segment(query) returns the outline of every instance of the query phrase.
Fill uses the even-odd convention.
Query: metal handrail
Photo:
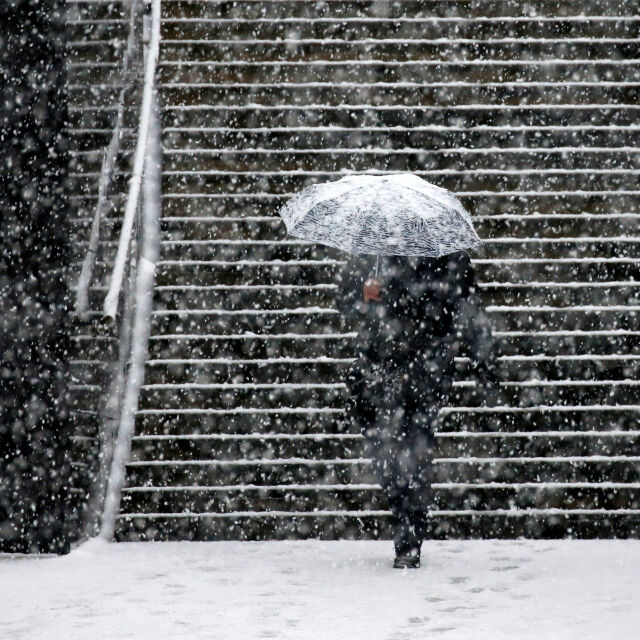
[[[138,208],[141,212],[142,239],[139,258],[136,265],[133,318],[131,325],[126,376],[117,432],[113,446],[105,492],[99,536],[112,541],[126,474],[126,465],[130,457],[132,436],[135,428],[135,419],[148,351],[155,272],[159,243],[159,220],[161,205],[161,168],[162,156],[158,90],[156,76],[160,34],[160,0],[151,0],[151,33],[145,61],[145,81],[134,167],[120,240],[109,293],[105,300],[105,316],[114,320],[117,313],[121,287],[128,257],[135,214]],[[142,190],[142,207],[138,207]]]
[[[154,91],[150,116],[150,127],[149,146],[146,156],[143,186],[144,193],[142,211],[143,240],[140,258],[137,265],[135,292],[135,307],[130,342],[131,350],[118,429],[113,448],[113,453],[107,482],[99,535],[109,541],[113,539],[116,519],[120,509],[121,492],[125,484],[126,466],[130,458],[131,444],[135,428],[135,419],[140,391],[144,378],[145,363],[147,359],[151,320],[154,282],[159,243],[158,223],[161,206],[160,190],[162,153],[157,92]]]
[[[151,36],[145,66],[143,95],[133,167],[123,221],[108,292],[104,300],[103,313],[104,318],[114,321],[118,310],[118,303],[124,275],[127,263],[133,227],[140,198],[142,177],[145,165],[145,159],[154,99],[157,66],[159,55],[160,29],[160,0],[151,0]]]
[[[106,148],[102,163],[99,181],[98,200],[92,222],[88,248],[84,258],[76,289],[76,312],[79,317],[85,319],[89,308],[89,289],[91,282],[98,249],[101,222],[105,214],[107,206],[107,192],[113,176],[116,159],[120,149],[120,142],[122,138],[122,128],[124,120],[125,96],[132,83],[130,70],[133,58],[135,43],[135,3],[132,3],[130,11],[129,30],[126,49],[124,56],[122,75],[122,87],[119,96],[116,121],[109,144]]]

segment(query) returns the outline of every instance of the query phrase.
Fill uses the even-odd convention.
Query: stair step
[[[282,511],[286,509],[309,512],[322,511],[386,510],[386,501],[378,485],[308,485],[294,484],[290,485],[259,487],[254,485],[218,487],[213,486],[163,487],[138,487],[125,489],[123,497],[123,513],[210,513]],[[493,510],[514,508],[552,509],[564,504],[569,508],[638,509],[637,483],[492,483],[488,485],[445,483],[434,483],[433,488],[433,503],[436,510],[446,509],[452,506],[460,510],[479,509]]]
[[[220,309],[204,310],[153,311],[150,330],[154,333],[192,333],[199,330],[207,333],[242,332],[251,332],[258,333],[266,330],[278,332],[290,331],[295,327],[302,329],[309,326],[320,332],[338,331],[340,327],[340,317],[335,309],[316,307],[301,307],[297,308],[269,310],[265,309],[227,310]],[[615,317],[611,322],[616,322]]]
[[[521,170],[422,170],[419,164],[413,165],[403,159],[396,162],[392,156],[384,165],[372,168],[376,174],[383,175],[409,171],[444,188],[457,192],[466,188],[475,191],[549,191],[560,188],[570,191],[625,191],[634,192],[637,188],[638,169],[550,170],[525,169]],[[351,166],[320,170],[313,169],[257,171],[243,168],[205,171],[166,171],[163,176],[163,189],[172,194],[187,194],[191,192],[214,194],[239,193],[261,193],[264,189],[276,193],[294,193],[312,184],[325,181],[337,180],[352,172]],[[362,169],[352,173],[365,173]]]
[[[179,285],[166,289],[157,289],[154,304],[157,310],[195,309],[200,310],[225,308],[236,310],[240,309],[265,308],[332,307],[335,294],[334,285],[297,286],[293,285],[250,285],[242,289],[241,285],[231,286],[217,285],[221,288],[198,287],[188,286],[184,289]]]
[[[637,427],[637,405],[594,405],[585,407],[557,406],[523,408],[519,407],[507,408],[492,412],[480,409],[464,410],[450,410],[443,415],[440,429],[445,433],[471,430],[475,432],[517,432],[523,430],[537,431],[556,430],[560,421],[566,429],[600,431],[603,424],[614,431],[634,431]],[[137,416],[137,432],[141,435],[187,435],[195,433],[209,433],[252,434],[257,432],[266,434],[283,432],[292,433],[345,433],[354,432],[354,427],[339,420],[341,414],[328,412],[310,413],[274,412],[257,414],[246,413],[230,413],[166,412],[150,413],[146,412]]]
[[[594,189],[575,191],[558,188],[553,190],[487,191],[489,190],[463,191],[457,194],[464,206],[468,207],[474,215],[513,215],[514,210],[520,215],[550,215],[553,211],[566,213],[581,214],[587,210],[592,214],[600,215],[612,211],[624,212],[634,211],[639,190],[620,192]],[[238,211],[243,209],[256,213],[267,211],[274,213],[295,192],[275,193],[262,192],[254,193],[219,193],[215,194],[196,191],[191,193],[177,193],[165,192],[163,196],[163,210],[166,216],[191,214],[197,216],[208,210],[214,210],[222,204],[233,207]]]
[[[389,539],[393,536],[389,513],[377,511],[331,511],[313,513],[279,511],[281,512],[232,512],[227,514],[179,515],[158,514],[154,515],[134,514],[118,516],[115,538],[120,541],[201,540],[257,540],[274,539],[278,540],[315,538],[327,540],[352,539]],[[622,538],[633,537],[637,525],[638,511],[630,509],[609,510],[599,509],[531,509],[523,510],[496,510],[434,511],[428,536],[432,539],[491,538],[515,539],[519,538],[562,537],[568,529],[574,538]]]
[[[502,237],[505,242],[518,243],[521,239],[528,239],[532,242],[548,242],[555,238],[570,238],[572,242],[588,242],[585,236],[594,237],[600,242],[609,242],[618,237],[640,238],[640,215],[608,213],[603,215],[571,214],[559,214],[539,215],[498,214],[474,217],[474,226],[486,244],[495,244]],[[272,208],[265,208],[266,215],[252,215],[253,211],[231,210],[221,205],[214,211],[209,211],[210,216],[188,215],[192,209],[184,211],[186,215],[163,218],[161,222],[163,233],[168,242],[174,243],[194,241],[202,243],[212,240],[221,245],[230,245],[234,243],[248,241],[293,241],[288,235],[283,221]],[[107,223],[117,225],[118,218],[107,218]]]
[[[484,140],[487,147],[483,153],[460,150],[430,152],[429,148],[403,147],[401,140],[396,148],[391,148],[392,142],[380,149],[367,146],[366,135],[355,134],[362,138],[363,149],[355,149],[339,145],[333,146],[304,149],[276,149],[260,148],[234,149],[216,148],[214,143],[206,149],[183,149],[177,152],[170,148],[165,155],[168,175],[193,175],[193,166],[196,161],[200,175],[226,171],[231,164],[245,171],[255,170],[261,177],[267,171],[290,171],[295,165],[303,172],[325,171],[328,166],[337,169],[347,164],[352,171],[373,170],[383,171],[402,160],[407,163],[419,162],[422,171],[443,172],[449,169],[448,175],[455,175],[463,166],[465,171],[476,171],[483,175],[492,176],[501,170],[505,176],[516,175],[516,171],[537,175],[541,178],[548,175],[579,175],[583,171],[601,175],[593,167],[619,164],[626,167],[628,172],[634,171],[640,164],[638,151],[629,146],[618,149],[601,147],[593,151],[586,148],[574,153],[575,147],[565,148],[560,143],[558,151],[540,148],[532,152],[520,148],[511,153],[502,149],[492,140]],[[621,144],[631,144],[640,139],[640,131],[633,135],[620,133]],[[169,144],[182,145],[182,140],[171,139]],[[615,138],[615,134],[608,132],[609,138]],[[616,140],[610,140],[613,148]],[[211,144],[207,139],[202,144]],[[609,174],[616,175],[612,169]],[[525,147],[526,142],[519,141]]]
[[[302,39],[343,38],[365,38],[382,39],[392,37],[418,39],[438,39],[445,33],[454,31],[457,38],[488,40],[504,37],[556,39],[570,37],[585,37],[596,38],[607,37],[628,38],[637,35],[637,16],[586,15],[582,16],[477,16],[472,19],[456,17],[408,16],[391,16],[343,17],[336,14],[332,16],[286,17],[255,17],[165,18],[162,24],[163,38],[170,40],[191,39],[201,40],[237,38],[267,40],[285,40],[295,35]]]
[[[339,377],[354,359],[347,357],[333,357],[326,354],[314,356],[310,354],[300,357],[273,357],[261,358],[254,357],[240,358],[236,353],[229,357],[214,357],[209,359],[195,358],[154,359],[148,361],[145,376],[145,384],[178,383],[209,380],[213,378],[231,381],[235,379],[250,380],[259,378],[263,380],[274,380],[294,383],[304,381],[319,383],[329,383]]]
[[[166,129],[201,128],[254,129],[305,126],[310,128],[309,135],[313,135],[313,127],[340,127],[357,129],[365,127],[392,127],[396,126],[446,128],[460,127],[464,122],[471,131],[476,127],[501,127],[506,130],[528,127],[558,127],[559,132],[571,127],[604,126],[619,127],[636,125],[639,105],[623,101],[619,103],[570,104],[533,104],[523,105],[507,103],[491,104],[452,104],[437,106],[426,106],[411,104],[386,105],[378,103],[311,104],[307,101],[303,104],[272,105],[267,102],[247,104],[168,103],[163,106],[163,121]],[[194,136],[193,143],[198,141]]]
[[[573,37],[505,37],[489,38],[475,37],[463,38],[443,29],[439,38],[419,37],[392,37],[372,38],[360,37],[358,31],[352,32],[348,38],[337,37],[299,38],[296,34],[285,39],[261,38],[250,37],[246,38],[163,39],[163,60],[200,61],[214,60],[250,62],[259,61],[326,61],[330,51],[332,60],[390,60],[398,62],[445,59],[448,55],[460,62],[480,59],[512,61],[520,58],[522,45],[526,46],[526,59],[539,60],[541,65],[548,61],[566,58],[581,60],[605,60],[625,58],[635,59],[634,50],[640,42],[636,32],[628,37],[603,36],[596,38],[578,35]]]
[[[537,0],[531,3],[523,10],[522,6],[490,2],[485,0],[478,4],[461,3],[454,0],[440,0],[429,3],[428,8],[419,0],[404,1],[400,4],[379,5],[374,2],[361,2],[355,3],[344,0],[328,3],[317,0],[302,3],[295,0],[276,2],[269,0],[257,1],[238,1],[231,4],[223,0],[215,0],[207,2],[188,0],[168,0],[163,7],[163,18],[220,19],[234,20],[268,18],[279,20],[296,17],[308,19],[335,18],[359,18],[366,17],[394,19],[412,17],[463,18],[487,20],[493,18],[524,16],[533,19],[572,16],[581,20],[586,16],[596,15],[613,16],[634,16],[637,8],[633,0],[621,0],[613,5],[607,0],[588,0],[578,3],[564,4],[560,6],[554,0]]]
[[[550,238],[530,237],[488,237],[483,239],[483,246],[473,251],[475,258],[482,261],[529,256],[533,259],[555,258],[565,256],[570,259],[595,258],[610,258],[615,259],[628,257],[632,259],[640,245],[640,236],[626,235],[622,236],[591,236],[575,237],[571,236]],[[265,239],[254,239],[241,237],[191,240],[179,239],[166,240],[161,243],[161,255],[163,261],[174,261],[181,258],[186,262],[202,259],[228,260],[241,257],[248,254],[252,259],[269,261],[279,258],[285,260],[320,260],[327,256],[327,246],[310,241],[289,237],[285,239],[273,238],[265,233]]]
[[[255,484],[274,484],[322,482],[330,484],[356,482],[374,482],[369,459],[362,458],[321,460],[311,460],[298,458],[237,460],[229,461],[190,460],[180,461],[157,460],[150,462],[136,461],[128,464],[128,486],[168,486],[186,484],[226,485],[242,483]],[[638,456],[575,456],[562,458],[453,458],[434,460],[434,482],[471,482],[480,477],[492,482],[566,482],[570,481],[593,482],[611,481],[620,482],[634,482],[637,478]]]
[[[340,423],[339,418],[343,414],[339,411],[296,411],[275,411],[256,413],[234,411],[225,413],[215,412],[174,412],[138,413],[136,420],[136,433],[141,435],[188,434],[209,431],[220,433],[244,433],[249,434],[257,432],[267,433],[284,431],[294,433],[342,433],[353,431],[353,427]]]
[[[269,281],[275,284],[295,284],[301,282],[314,283],[325,283],[335,276],[345,262],[336,259],[284,261],[280,260],[262,261],[246,259],[238,260],[179,261],[160,261],[157,266],[156,281],[159,286],[181,284],[213,285],[218,284],[234,285],[244,283],[250,284]]]
[[[428,106],[444,106],[453,102],[464,105],[487,105],[496,103],[519,104],[530,102],[536,105],[551,105],[579,104],[584,105],[639,102],[640,86],[639,82],[570,82],[565,80],[545,83],[446,83],[367,83],[335,84],[327,82],[278,84],[272,83],[253,84],[225,83],[166,83],[161,86],[167,104],[213,104],[224,101],[230,105],[253,103],[278,105],[287,103],[340,105],[349,103],[366,104],[374,93],[380,103],[397,106],[404,104]],[[624,57],[624,51],[614,52],[608,54]]]
[[[467,85],[471,74],[476,85],[503,85],[507,83],[549,83],[565,80],[574,84],[589,83],[604,75],[608,82],[623,83],[627,86],[640,80],[640,64],[632,60],[563,58],[551,60],[496,60],[488,59],[455,61],[434,59],[428,60],[387,61],[384,57],[351,58],[347,60],[316,59],[304,62],[285,60],[258,62],[206,59],[207,53],[194,53],[195,60],[166,60],[159,66],[162,84],[206,83],[226,85],[255,83],[276,86],[323,82],[329,73],[336,76],[337,81],[343,83],[374,84],[378,82],[419,84],[431,80],[436,69],[439,75],[438,83],[442,86],[446,83],[454,87],[458,84]],[[84,73],[78,68],[78,77],[89,77],[90,67]],[[576,45],[560,42],[559,47]]]
[[[342,383],[279,383],[269,384],[268,388],[260,387],[260,383],[225,383],[210,383],[205,387],[203,382],[196,387],[182,385],[172,388],[152,386],[143,387],[139,401],[139,410],[150,409],[160,411],[164,409],[228,410],[239,408],[248,410],[257,409],[261,410],[293,407],[310,408],[318,407],[329,408],[342,408],[347,393]]]
[[[541,378],[554,379],[635,379],[640,362],[636,341],[636,353],[618,353],[608,356],[601,355],[601,351],[608,348],[620,351],[624,348],[624,337],[611,336],[587,339],[559,337],[546,339],[550,353],[531,353],[534,347],[541,348],[543,338],[533,335],[516,339],[496,337],[495,350],[507,378],[518,379],[533,372]],[[352,340],[346,337],[297,339],[282,337],[288,334],[277,334],[257,336],[239,334],[227,336],[223,334],[214,336],[169,334],[152,336],[150,342],[151,358],[179,359],[183,358],[226,361],[230,362],[234,359],[245,361],[254,358],[262,362],[272,359],[292,358],[296,359],[305,358],[304,362],[322,357],[348,358],[354,355]],[[461,358],[457,368],[464,370],[469,366],[468,358]],[[202,370],[206,380],[206,366]],[[199,377],[190,381],[200,381]],[[590,346],[593,353],[587,352]],[[580,353],[575,355],[576,348]]]
[[[283,458],[300,457],[320,459],[363,457],[367,454],[364,438],[358,434],[323,434],[319,435],[263,434],[240,435],[226,434],[196,434],[177,437],[165,436],[150,436],[134,437],[131,460],[230,460],[248,458]],[[462,457],[498,457],[503,458],[585,456],[595,455],[610,456],[622,455],[631,456],[640,455],[640,433],[623,431],[590,433],[578,432],[544,432],[505,434],[452,434],[436,434],[435,449],[437,457],[445,458]]]

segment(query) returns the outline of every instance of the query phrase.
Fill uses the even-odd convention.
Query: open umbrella
[[[372,175],[346,176],[339,181],[309,186],[291,199],[279,212],[290,234],[296,237],[321,243],[355,254],[422,256],[438,257],[480,245],[481,241],[473,228],[471,217],[454,194],[447,190],[431,184],[412,174],[403,173],[382,176]]]

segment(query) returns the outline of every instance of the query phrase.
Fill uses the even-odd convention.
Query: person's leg
[[[414,429],[401,432],[391,454],[387,458],[386,471],[381,478],[384,490],[394,518],[394,544],[397,555],[419,554],[422,541],[427,533],[429,508],[432,500],[431,482],[432,474],[432,437],[429,431],[424,428],[418,431]]]
[[[385,386],[384,407],[379,406],[371,427],[364,432],[373,461],[375,474],[383,489],[393,516],[394,544],[397,556],[408,555],[419,555],[421,543],[427,532],[429,507],[431,499],[432,458],[434,441],[432,427],[435,411],[426,412],[407,390],[405,384],[395,385],[390,383]]]
[[[432,426],[437,410],[425,411],[424,404],[408,386],[407,380],[399,381],[388,376],[374,375],[374,367],[369,367],[366,377],[359,371],[351,372],[347,379],[349,394],[347,402],[347,420],[354,422],[366,439],[367,455],[372,458],[374,475],[384,491],[391,511],[396,554],[401,555],[418,551],[427,530],[429,505],[431,500],[431,486],[433,439]]]

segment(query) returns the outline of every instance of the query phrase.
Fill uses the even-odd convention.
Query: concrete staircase
[[[342,421],[345,389],[342,374],[350,356],[350,337],[334,308],[335,277],[344,257],[339,252],[288,238],[276,212],[287,197],[312,182],[336,179],[350,171],[412,172],[460,194],[487,243],[473,257],[509,381],[504,389],[505,405],[494,410],[475,406],[461,356],[458,382],[440,434],[432,536],[636,536],[640,522],[639,267],[640,20],[635,2],[586,0],[575,2],[305,2],[164,0],[161,54],[164,155],[162,258],[158,270],[149,358],[116,535],[121,540],[387,536],[387,507],[363,454],[361,437]]]

